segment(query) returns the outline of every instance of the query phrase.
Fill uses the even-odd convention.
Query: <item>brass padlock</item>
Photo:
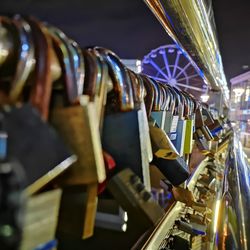
[[[66,37],[61,31],[50,28],[50,32],[62,66],[65,72],[64,87],[66,98],[67,107],[56,107],[52,110],[50,120],[53,125],[58,131],[66,143],[72,148],[73,152],[77,155],[78,159],[72,168],[68,171],[67,175],[62,176],[60,182],[66,185],[79,185],[99,182],[100,183],[104,181],[106,177],[99,130],[99,125],[95,103],[90,101],[90,97],[86,95],[78,95],[78,88],[77,83],[75,80],[74,71],[72,71],[72,65],[67,63],[71,54],[70,55],[69,45]]]
[[[97,207],[97,183],[86,185],[77,185],[65,187],[63,190],[58,222],[57,231],[57,236],[59,240],[70,239],[84,239],[88,238],[93,235],[94,226]]]
[[[167,134],[161,129],[155,125],[154,126],[153,122],[150,122],[149,126],[150,130],[150,134],[152,147],[153,152],[156,157],[166,159],[176,159],[179,155],[179,154],[172,143]]]

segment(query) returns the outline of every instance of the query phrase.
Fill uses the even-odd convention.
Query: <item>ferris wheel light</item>
[[[241,96],[244,92],[245,90],[242,88],[236,88],[232,90],[234,91],[236,96]]]
[[[167,44],[169,45],[164,45],[152,50],[146,55],[142,61],[142,72],[147,75],[157,80],[174,86],[178,85],[179,87],[181,86],[183,90],[191,89],[194,91],[199,91],[200,96],[200,87],[192,86],[193,81],[196,85],[196,86],[205,84],[207,89],[207,83],[204,83],[203,72],[197,68],[193,66],[188,57],[185,51],[181,49],[178,45],[174,44]]]
[[[208,94],[204,94],[200,96],[200,98],[202,101],[203,102],[207,102],[209,100],[210,96]]]

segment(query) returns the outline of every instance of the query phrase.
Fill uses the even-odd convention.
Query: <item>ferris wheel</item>
[[[189,60],[185,54],[177,45],[173,44],[168,44],[170,45],[165,45],[153,50],[144,57],[142,61],[142,73],[143,73],[151,77],[164,83],[164,82],[174,86],[176,86],[195,95],[199,92],[199,95],[207,91],[207,88],[202,78],[199,73]]]

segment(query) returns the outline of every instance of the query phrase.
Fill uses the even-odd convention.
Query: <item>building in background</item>
[[[241,133],[242,142],[245,147],[250,147],[250,71],[247,72],[239,75],[231,79],[230,78],[231,86],[231,110],[230,117],[231,121],[235,123],[236,126],[240,129]]]

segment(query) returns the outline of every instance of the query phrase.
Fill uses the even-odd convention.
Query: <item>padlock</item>
[[[208,141],[212,141],[214,138],[209,128],[205,125],[201,127],[201,130],[205,137]]]
[[[184,100],[182,95],[180,91],[175,88],[173,88],[173,90],[176,95],[176,97],[178,101],[178,113],[179,117],[177,127],[177,135],[175,140],[172,140],[172,141],[175,146],[181,157],[184,155],[184,146],[185,140],[186,126],[186,122],[187,122],[184,116]]]
[[[185,250],[190,250],[190,244],[188,240],[181,237],[182,236],[176,235],[171,235],[168,239],[168,245],[169,249],[175,249],[173,250],[178,249]]]
[[[47,107],[48,109],[50,99],[48,95],[51,91],[51,83],[48,77],[48,81],[44,82],[40,82],[36,76],[33,79],[38,80],[33,82],[30,100],[31,104],[26,103],[14,106],[4,106],[1,110],[1,114],[3,118],[2,124],[3,128],[8,134],[8,152],[10,156],[18,160],[24,168],[27,176],[27,183],[26,190],[28,194],[32,194],[38,191],[65,171],[72,163],[76,161],[76,158],[65,145],[54,129],[41,119],[41,114],[44,114],[45,119],[48,112]],[[44,95],[45,100],[40,98],[41,104],[36,102],[37,105],[32,106],[34,97],[38,95],[40,90],[36,85],[39,85]],[[49,60],[45,52],[44,56],[35,57],[39,68],[43,63],[38,60]],[[47,35],[42,31],[36,34],[42,37],[41,42],[47,40],[43,36]],[[18,92],[14,91],[16,99],[21,98],[15,94],[23,92],[18,86]],[[34,73],[40,75],[38,70]],[[36,44],[36,46],[41,46],[40,44]],[[45,66],[48,62],[44,62]],[[48,71],[48,76],[51,74]]]
[[[201,131],[201,127],[204,127],[204,123],[202,117],[201,108],[200,106],[196,109],[195,120],[195,131],[194,135],[193,135],[196,142],[197,146],[202,153],[205,154],[205,155],[210,153],[208,142],[208,141],[205,137],[202,130]]]
[[[123,209],[127,211],[130,217],[130,213],[134,218],[138,218],[138,223],[148,228],[152,226],[157,224],[158,221],[163,217],[164,211],[153,199],[151,193],[146,190],[145,187],[138,176],[134,174],[134,172],[127,168],[121,171],[110,179],[108,186],[109,191],[111,192]]]
[[[195,224],[188,223],[180,220],[176,220],[178,221],[175,221],[175,225],[176,225],[178,229],[193,236],[197,236],[199,235],[203,236],[206,235],[206,232],[204,228],[201,229],[200,226],[196,226]]]
[[[185,135],[184,148],[183,150],[184,154],[191,154],[192,152],[193,142],[194,124],[194,105],[193,100],[189,97],[191,96],[186,95],[186,93],[182,93],[184,94],[184,98],[186,98],[187,104],[186,109],[187,107],[186,117],[187,121],[186,122],[186,128]]]
[[[208,106],[203,103],[202,108],[202,114],[205,125],[208,126],[208,127],[213,125],[215,121],[213,118],[212,114],[209,112],[208,107]]]
[[[213,136],[215,137],[217,136],[219,132],[223,130],[223,125],[218,119],[214,119],[214,123],[210,125],[208,125],[208,127],[210,130]]]
[[[62,176],[59,181],[61,184],[68,185],[77,185],[95,183],[99,182],[100,183],[104,181],[106,177],[99,130],[99,124],[95,108],[95,103],[90,101],[91,97],[84,95],[78,95],[78,88],[74,73],[72,69],[73,65],[67,63],[71,55],[70,53],[69,44],[65,35],[57,29],[50,27],[50,33],[57,51],[60,61],[65,73],[64,86],[66,97],[66,107],[54,107],[51,113],[50,120],[53,125],[58,131],[64,140],[78,157],[77,161],[68,172],[67,175]],[[91,83],[88,83],[90,89],[92,88]],[[85,79],[87,81],[86,76]]]
[[[197,214],[186,213],[185,215],[185,219],[186,218],[192,223],[204,224],[205,222],[204,223],[205,219],[205,216],[204,216]]]
[[[170,159],[176,159],[179,155],[179,154],[165,132],[157,126],[158,125],[153,123],[155,122],[150,122],[149,129],[150,127],[150,133],[152,148],[154,154],[157,158]]]
[[[64,187],[60,206],[59,217],[57,229],[57,236],[59,240],[64,239],[84,239],[88,238],[93,235],[94,226],[96,214],[97,204],[97,183],[94,183],[86,185],[75,185]]]
[[[169,142],[169,138],[165,136],[167,135],[161,129],[154,126],[150,123],[150,128],[151,140],[153,148],[154,153],[158,154],[154,156],[153,163],[162,173],[172,184],[177,186],[184,182],[184,181],[188,179],[189,175],[188,171],[188,167],[185,161],[179,155],[172,143]],[[149,81],[145,81],[145,86],[147,90],[152,95],[145,99],[148,106],[147,112],[150,117],[153,104],[154,100],[153,100],[152,96],[155,96],[159,102],[157,90],[153,87]],[[157,91],[154,93],[155,89]],[[159,147],[163,147],[162,149]]]
[[[195,201],[195,199],[192,192],[190,190],[180,187],[175,187],[172,189],[173,195],[176,201],[179,201],[184,203],[188,205],[188,206],[192,206],[192,205]]]
[[[197,146],[202,153],[203,154],[205,155],[210,153],[210,151],[209,147],[208,142],[205,137],[201,130],[200,129],[196,129],[194,134],[193,137],[197,145]]]
[[[129,77],[128,74],[128,70],[124,68],[124,70],[120,72],[116,69],[120,68],[124,67],[117,56],[111,51],[104,48],[96,47],[95,48],[104,58],[108,63],[110,67],[109,68],[111,76],[114,84],[115,81],[119,82],[120,80],[121,82],[125,79]],[[119,102],[118,106],[118,110],[125,111],[129,111],[134,108],[133,95],[133,89],[131,84],[131,80],[124,85],[122,84],[115,84],[114,86],[115,94],[116,94],[118,98],[113,101],[118,100]]]
[[[156,97],[155,94],[153,100],[153,105],[152,109],[151,116],[156,122],[158,126],[158,127],[162,128],[163,127],[165,122],[165,118],[166,114],[165,113],[167,98],[165,89],[161,86],[160,86],[159,82],[158,82],[153,79],[149,78],[149,80],[152,85],[154,89],[154,93],[157,93]]]
[[[154,157],[153,162],[153,163],[171,183],[172,185],[177,186],[181,184],[186,181],[189,177],[190,175],[188,171],[188,167],[186,163],[182,157],[179,156],[175,159],[166,159]]]
[[[168,134],[170,139],[173,140],[175,140],[177,135],[177,127],[179,118],[177,109],[178,105],[178,101],[176,97],[174,92],[169,86],[165,85],[167,89],[168,93],[168,96],[170,99],[168,110],[166,111],[166,115],[164,127],[164,131]]]
[[[196,129],[200,129],[204,135],[207,141],[211,141],[213,140],[213,136],[211,132],[207,126],[204,121],[204,118],[202,114],[202,106],[200,106],[196,111]]]
[[[98,72],[99,79],[97,79],[97,83],[96,85],[94,102],[96,103],[97,116],[99,120],[99,126],[100,134],[102,134],[103,121],[104,119],[105,109],[107,98],[107,94],[110,90],[110,86],[112,86],[112,81],[109,75],[109,72],[108,65],[102,57],[98,51],[94,50],[90,51],[95,55],[97,65],[99,65],[98,70],[99,74]]]
[[[139,112],[133,108],[136,106],[133,98],[134,93],[132,84],[137,84],[132,82],[127,69],[122,64],[117,56],[108,50],[102,49],[97,49],[108,63],[111,77],[113,82],[113,88],[112,99],[108,100],[109,101],[104,120],[102,139],[104,149],[112,155],[117,165],[117,170],[121,170],[128,165],[142,180],[147,189],[150,190],[149,163],[149,156],[147,150],[142,150],[146,145],[144,133],[146,131],[143,124],[140,124],[144,121],[140,117],[140,112]],[[113,103],[117,103],[113,110],[112,106]]]
[[[168,159],[176,159],[179,155],[171,141],[166,133],[158,126],[157,121],[156,121],[151,118],[149,118],[150,123],[149,124],[149,128],[152,147],[153,152],[155,156],[155,157],[159,158]],[[163,105],[163,103],[160,98],[159,96],[163,94],[160,90],[160,87],[158,82],[149,81],[146,77],[145,80],[145,87],[146,85],[149,90],[151,85],[152,86],[153,94],[152,103],[153,101],[152,108],[153,110],[157,110],[154,112],[148,111],[150,116],[153,116],[152,113],[157,113],[161,112],[161,105]],[[151,100],[147,100],[148,104]],[[145,98],[151,98],[151,96],[150,96]],[[159,124],[162,121],[158,121]]]
[[[59,217],[60,221],[57,228],[57,234],[60,241],[64,238],[84,239],[93,235],[97,203],[97,196],[98,182],[102,183],[106,178],[104,163],[99,130],[100,120],[96,113],[96,104],[94,100],[97,82],[95,81],[92,86],[87,75],[88,71],[86,70],[88,61],[84,60],[84,71],[85,75],[84,80],[84,85],[80,89],[78,85],[81,74],[76,74],[73,58],[76,52],[72,50],[73,47],[70,40],[59,30],[49,26],[51,38],[52,37],[57,54],[64,73],[68,73],[64,77],[64,87],[63,89],[65,97],[61,104],[54,103],[50,118],[52,123],[60,133],[64,140],[72,149],[78,157],[77,161],[68,172],[64,175],[57,179],[57,184],[63,186],[63,193]],[[88,95],[79,94],[79,90],[84,91],[85,83],[89,90]],[[78,220],[75,221],[70,218],[72,212]]]
[[[136,75],[135,82],[136,83],[132,85],[137,85],[137,96],[139,96],[139,99],[140,107],[138,111],[138,116],[139,122],[140,132],[143,136],[140,137],[141,143],[141,150],[147,152],[147,156],[148,161],[144,161],[148,163],[152,161],[153,157],[152,147],[150,138],[149,129],[148,116],[145,103],[145,97],[147,94],[151,96],[149,93],[146,93],[146,89],[144,85],[144,81],[142,76],[138,75]]]
[[[134,102],[138,107],[138,118],[140,134],[141,151],[147,153],[142,153],[143,163],[144,161],[144,167],[142,168],[148,168],[148,163],[152,161],[153,157],[151,142],[149,132],[149,126],[147,114],[144,101],[146,95],[146,91],[144,85],[143,80],[140,76],[133,73],[134,77],[130,80],[132,80],[132,85],[135,92],[136,93]]]

